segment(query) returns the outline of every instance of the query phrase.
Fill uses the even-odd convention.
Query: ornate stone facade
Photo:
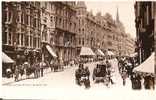
[[[26,51],[29,51],[36,50],[40,51],[41,44],[40,43],[40,32],[41,34],[40,25],[41,27],[40,20],[40,3],[38,2],[2,2],[2,37],[3,51],[8,54],[8,55],[14,59],[18,58],[17,57],[18,54],[20,58],[21,59],[27,57],[27,56],[28,55],[24,56]],[[35,54],[32,58],[32,56],[28,57],[31,58],[28,60],[32,61],[31,59],[35,56]],[[21,54],[21,58],[20,56]]]
[[[79,54],[81,45],[82,46],[91,47],[92,49],[96,49],[98,48],[104,51],[107,50],[112,50],[116,55],[125,56],[130,54],[134,52],[135,47],[134,46],[134,39],[133,39],[125,32],[123,24],[120,22],[119,18],[118,9],[117,12],[117,16],[116,20],[113,20],[112,16],[108,13],[106,13],[103,17],[100,12],[95,15],[92,14],[92,12],[88,12],[85,3],[86,2],[80,1],[78,2],[77,3],[77,8],[78,26],[77,45],[78,49],[77,54]],[[126,46],[129,45],[130,45],[130,47]]]
[[[76,41],[77,26],[76,17],[75,2],[71,1],[72,2],[41,2],[41,6],[42,14],[41,12],[42,20],[41,22],[42,26],[42,41],[48,43],[54,50],[58,56],[59,61],[62,63],[64,63],[70,61],[75,58],[75,49]]]

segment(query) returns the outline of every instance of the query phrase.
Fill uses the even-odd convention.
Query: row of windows
[[[40,38],[38,37],[30,36],[23,34],[19,34],[18,32],[17,37],[17,45],[26,46],[34,47],[37,48],[35,47],[39,48],[40,46]]]
[[[89,44],[92,46],[96,45],[95,44],[95,42],[93,38],[89,39],[82,38],[78,38],[78,44],[80,45],[84,45],[86,44],[84,43]]]
[[[14,19],[15,17],[16,16],[12,14],[14,13],[10,11],[6,12],[4,12],[3,15],[3,21],[6,22],[14,22],[12,21],[17,20],[17,22],[21,22],[20,23],[32,26],[36,28],[37,26],[39,29],[40,25],[40,19],[31,17],[32,16],[22,13],[21,15],[17,15],[16,19]]]
[[[85,33],[84,28],[80,29],[82,28],[79,28],[79,33],[85,34],[83,33]]]
[[[84,43],[85,39],[83,38],[79,38],[79,45],[84,45]]]
[[[37,28],[38,27],[39,29],[40,25],[40,19],[36,17],[37,18],[34,18],[31,16],[27,14],[22,13],[22,15],[19,15],[18,18],[18,22],[20,22],[23,24],[29,25],[34,27]],[[21,21],[20,21],[20,17],[21,17]]]
[[[3,44],[6,44],[13,45],[16,40],[17,44],[16,42],[17,45],[25,46],[38,47],[39,48],[40,47],[40,43],[38,42],[40,42],[40,38],[39,37],[29,36],[25,34],[23,34],[17,33],[15,38],[15,34],[12,34],[11,31],[5,31],[5,33],[4,31],[2,35],[3,39],[2,37]],[[29,41],[30,38],[30,43]]]
[[[56,17],[56,26],[58,27],[62,27],[60,28],[66,29],[71,31],[75,31],[76,27],[76,23],[69,21],[65,20],[62,18]]]

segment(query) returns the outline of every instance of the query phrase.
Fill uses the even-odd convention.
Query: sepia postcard
[[[54,0],[46,1],[35,1],[32,0],[28,1],[1,1],[1,45],[2,49],[1,64],[1,96],[2,99],[15,99],[64,100],[82,100],[87,99],[91,100],[104,99],[115,100],[113,99],[122,100],[156,100],[156,92],[155,88],[156,84],[156,67],[155,62],[156,32],[156,1],[136,1],[130,0],[125,1],[119,0],[103,1],[87,0],[53,1]]]

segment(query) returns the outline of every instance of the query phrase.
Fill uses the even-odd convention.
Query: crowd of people
[[[134,60],[133,58],[129,57],[120,57],[122,58],[118,59],[118,70],[121,77],[123,81],[123,86],[127,85],[126,84],[126,80],[129,79],[130,79],[132,85],[132,89],[138,90],[141,89],[155,89],[155,78],[153,74],[149,73],[137,72],[133,70],[137,65]],[[106,86],[110,85],[115,83],[112,78],[113,68],[109,60],[105,60],[98,64],[97,64],[93,71],[92,76],[94,82],[97,83],[102,82],[106,83]],[[89,79],[90,73],[90,71],[89,71],[87,66],[85,69],[83,64],[79,64],[79,68],[77,69],[76,70],[75,75],[76,79],[76,83],[79,85],[82,85],[80,80],[82,76],[87,76],[90,83],[90,77]],[[116,65],[115,67],[117,67]]]
[[[30,78],[34,78],[34,79],[36,78],[43,77],[44,73],[44,69],[48,68],[50,65],[47,63],[39,60],[32,63],[32,64],[28,62],[24,62],[19,64],[14,63],[16,64],[14,64],[10,67],[6,69],[6,77],[10,78],[14,78],[15,81],[23,80],[24,78],[23,79],[24,74],[26,77],[25,77],[26,79]]]
[[[155,89],[155,77],[153,74],[140,72],[134,72],[133,70],[136,66],[134,59],[129,57],[130,58],[122,57],[117,59],[118,61],[118,69],[122,79],[123,79],[123,86],[127,85],[126,84],[126,80],[128,77],[131,81],[132,85],[132,89],[143,89],[141,88],[150,89]],[[44,73],[44,69],[49,68],[50,68],[52,69],[50,70],[55,72],[64,68],[59,66],[62,66],[57,64],[59,63],[56,61],[49,63],[41,61],[37,61],[32,64],[25,62],[21,64],[15,64],[14,67],[6,69],[6,75],[9,77],[13,77],[15,81],[17,81],[22,80],[18,78],[21,76],[26,75],[26,79],[29,78],[36,78],[43,77]],[[105,59],[106,60],[100,61],[93,70],[92,77],[92,78],[95,83],[102,82],[106,83],[106,86],[110,85],[110,83],[113,84],[115,83],[112,78],[113,69],[111,64],[109,60]],[[85,83],[88,84],[88,87],[86,88],[90,87],[90,76],[91,74],[89,69],[88,66],[85,66],[84,63],[76,63],[79,66],[77,70],[76,68],[75,75],[76,83],[81,86],[83,82],[87,82]],[[71,66],[75,65],[75,62],[73,60],[72,62],[68,64]],[[33,73],[33,77],[29,77],[32,75]]]
[[[65,66],[64,66],[60,64],[59,65],[59,60],[57,59],[53,60],[51,62],[39,60],[35,60],[35,61],[31,63],[27,61],[20,63],[15,63],[11,66],[6,69],[5,76],[8,78],[14,78],[15,81],[19,81],[25,79],[31,78],[36,79],[40,77],[43,77],[44,75],[45,69],[46,69],[50,68],[52,73],[53,72],[63,71]],[[76,64],[75,63],[74,61],[70,61],[70,63],[69,61],[67,65],[66,63],[66,67],[68,65],[72,66]],[[27,77],[22,77],[25,76]]]
[[[127,84],[126,83],[126,78],[129,78],[131,80],[132,88],[132,89],[136,89],[138,90],[143,88],[148,89],[154,89],[155,87],[155,78],[153,74],[151,73],[138,72],[133,70],[136,66],[134,65],[136,65],[133,59],[134,58],[121,58],[120,60],[119,58],[118,65],[121,76],[123,80],[123,85]]]

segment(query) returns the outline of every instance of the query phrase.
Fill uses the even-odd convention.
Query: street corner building
[[[5,58],[9,58],[9,63],[5,60],[3,60],[3,70],[6,70],[8,65],[9,67],[14,61],[18,66],[26,61],[32,64],[38,60],[45,61],[49,64],[52,60],[56,61],[57,60],[60,65],[66,65],[71,61],[75,59],[79,58],[82,47],[89,48],[94,52],[97,50],[104,53],[108,50],[112,51],[115,55],[120,56],[125,56],[130,54],[134,52],[135,45],[135,41],[129,34],[125,32],[124,26],[120,20],[120,12],[118,7],[116,13],[116,19],[113,19],[111,14],[107,13],[103,16],[100,12],[95,15],[92,14],[92,12],[87,11],[87,7],[84,1],[31,1],[23,2],[25,1],[15,2],[11,2],[3,1],[2,4],[2,50],[5,55]],[[3,71],[4,76],[6,71]]]
[[[85,3],[86,2],[81,1],[77,2],[77,3],[76,10],[77,8],[77,29],[78,27],[77,39],[76,44],[77,42],[77,55],[79,55],[80,50],[81,52],[81,47],[88,47],[94,50],[95,52],[98,48],[99,49],[105,53],[108,49],[109,50],[115,53],[115,55],[121,56],[125,56],[130,54],[134,52],[134,47],[135,41],[129,34],[125,32],[125,30],[124,26],[121,21],[120,22],[118,7],[116,13],[116,18],[115,20],[113,19],[111,14],[107,13],[104,15],[101,14],[101,12],[98,12],[95,16],[92,11],[87,11],[87,7]]]
[[[147,2],[143,2],[140,1],[136,2],[134,8],[135,8],[135,12],[136,20],[135,18],[136,27],[137,43],[138,47],[137,45],[137,51],[139,56],[140,62],[141,63],[147,59],[152,53],[152,52],[156,51],[155,46],[156,48],[156,36],[155,38],[156,34],[156,2],[151,2],[153,1]],[[155,66],[155,74],[156,72],[156,64]]]

